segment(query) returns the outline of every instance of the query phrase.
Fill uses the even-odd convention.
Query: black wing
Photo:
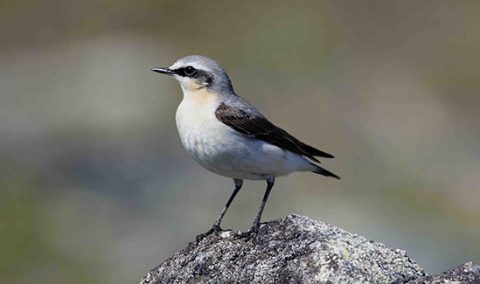
[[[327,158],[334,158],[334,156],[306,144],[300,141],[281,128],[279,128],[262,116],[258,116],[250,114],[238,108],[229,106],[223,103],[215,111],[216,118],[223,123],[244,134],[252,138],[258,139],[272,144],[281,148],[309,158],[314,161],[319,162],[315,157],[316,156]]]

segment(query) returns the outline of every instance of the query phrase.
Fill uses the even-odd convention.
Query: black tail
[[[325,158],[334,158],[334,156],[333,155],[320,150],[313,147],[300,141],[299,141],[302,147],[305,151],[313,156],[317,156]]]
[[[340,180],[340,177],[329,171],[319,166],[312,163],[311,164],[316,167],[312,172],[323,175],[323,176],[332,177]]]

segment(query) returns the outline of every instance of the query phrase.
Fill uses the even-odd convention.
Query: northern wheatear
[[[212,231],[221,231],[220,224],[226,212],[236,195],[242,187],[243,179],[254,180],[266,180],[267,186],[263,199],[250,231],[254,233],[258,230],[262,213],[276,177],[283,176],[296,171],[308,171],[339,179],[336,175],[314,163],[320,163],[315,157],[333,158],[333,156],[306,144],[297,139],[282,129],[277,127],[266,118],[254,107],[234,92],[231,81],[222,67],[212,59],[202,56],[194,55],[181,58],[169,67],[154,67],[153,71],[171,76],[179,81],[183,94],[183,99],[176,112],[176,123],[182,144],[187,151],[200,165],[217,174],[228,177],[233,178],[235,186],[234,190],[213,226]]]

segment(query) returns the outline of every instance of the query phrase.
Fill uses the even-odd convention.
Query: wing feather
[[[315,157],[333,158],[334,156],[306,144],[297,139],[284,130],[276,126],[264,117],[246,112],[238,108],[222,103],[215,112],[217,119],[223,123],[231,127],[237,131],[246,135],[252,138],[258,139],[272,144],[281,148],[303,156],[305,156],[314,161],[319,162]]]

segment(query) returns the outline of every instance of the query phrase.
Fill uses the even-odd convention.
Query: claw
[[[202,240],[206,237],[212,234],[218,235],[220,233],[225,231],[227,230],[222,229],[219,225],[215,224],[206,232],[201,234],[200,233],[197,237],[196,235],[196,242],[200,242]]]
[[[250,234],[253,235],[253,236],[258,234],[258,229],[259,231],[260,224],[255,224],[257,225],[252,226],[249,231]]]
[[[241,238],[249,238],[251,237],[251,233],[250,230],[246,230],[248,231],[239,231],[237,235],[236,234],[237,238],[243,239]]]
[[[214,224],[210,230],[208,231],[212,231],[217,234],[218,233],[225,231],[225,230],[222,229],[218,224]]]

